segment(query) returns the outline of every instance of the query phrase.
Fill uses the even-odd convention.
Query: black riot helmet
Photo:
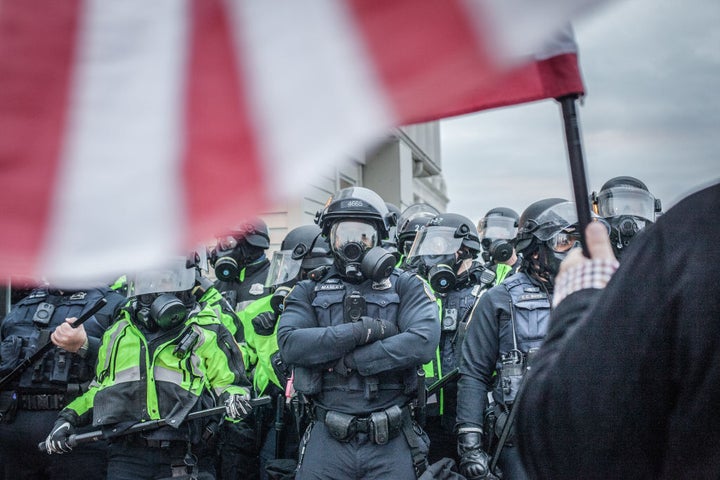
[[[485,262],[493,261],[499,263],[504,262],[512,258],[514,248],[513,244],[516,237],[519,221],[519,215],[512,209],[505,207],[497,207],[488,211],[484,217],[478,222],[478,233],[483,249],[482,256]]]
[[[211,262],[215,269],[216,277],[222,281],[230,281],[237,280],[241,269],[261,257],[270,245],[269,230],[263,219],[256,218],[235,226],[217,237],[217,244],[212,254]]]
[[[398,249],[396,230],[397,232],[397,221],[395,226],[390,227],[388,238],[381,241],[382,246],[390,253],[396,258],[396,262],[400,260],[401,254]],[[401,212],[399,208],[395,205],[389,202],[385,202],[387,207],[390,214],[395,216],[395,218],[399,218]]]
[[[308,272],[324,265],[332,265],[333,257],[327,239],[321,235],[321,229],[315,224],[299,226],[289,231],[283,240],[279,251],[274,252],[266,281],[266,286],[275,288],[306,278]]]
[[[391,213],[380,196],[372,190],[361,187],[348,187],[337,192],[330,198],[323,209],[317,212],[315,221],[330,244],[338,270],[348,279],[358,281],[368,278],[378,281],[389,276],[394,267],[395,257],[380,246],[383,239],[388,239],[390,228],[397,224],[395,214]]]
[[[523,261],[522,268],[526,273],[539,279],[551,288],[560,263],[570,249],[579,245],[580,235],[577,229],[578,225],[577,213],[575,204],[560,198],[548,198],[534,203],[527,207],[519,219],[517,238],[515,247],[517,252],[523,254]]]
[[[444,213],[436,216],[431,220],[419,231],[408,255],[407,264],[409,268],[417,270],[418,274],[427,279],[433,289],[440,294],[446,292],[454,287],[461,273],[465,273],[481,248],[477,229],[471,220],[461,215],[452,213]]]
[[[419,203],[410,206],[403,211],[398,220],[398,224],[396,234],[398,248],[403,255],[407,256],[419,230],[427,224],[431,220],[440,214],[435,208],[427,204]]]
[[[386,204],[377,193],[367,188],[354,186],[342,189],[331,196],[323,209],[317,212],[315,222],[322,230],[323,235],[329,236],[331,225],[339,219],[345,220],[354,219],[372,223],[377,226],[379,236],[378,241],[388,238],[391,227],[397,225],[397,219],[394,214],[389,211]]]
[[[591,196],[594,211],[599,215],[607,220],[611,228],[610,234],[611,242],[615,254],[618,259],[623,250],[641,230],[656,220],[656,214],[661,213],[661,201],[653,196],[648,190],[646,185],[637,178],[629,176],[619,176],[608,180],[597,193],[593,192]]]
[[[315,224],[299,226],[289,231],[283,240],[279,251],[274,252],[269,269],[266,284],[273,292],[270,302],[274,312],[278,314],[282,312],[285,298],[292,288],[298,281],[308,278],[308,273],[320,267],[333,265],[333,257],[327,239],[321,235],[321,229]]]

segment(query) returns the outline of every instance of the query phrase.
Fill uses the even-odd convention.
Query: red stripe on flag
[[[443,117],[448,104],[456,104],[458,95],[476,87],[479,81],[486,81],[494,71],[490,58],[481,48],[479,39],[468,19],[468,13],[459,0],[420,2],[413,0],[352,0],[350,4],[364,41],[378,74],[386,89],[401,124]]]
[[[556,98],[571,94],[584,94],[584,88],[576,54],[571,53],[557,55],[548,59],[528,64],[503,75],[493,85],[484,85],[469,91],[465,97],[456,102],[448,103],[445,107],[443,117],[460,115],[477,111],[535,101],[548,98]]]
[[[394,107],[401,124],[423,122],[481,110],[584,92],[576,55],[571,53],[528,64],[506,73],[499,73],[488,52],[493,48],[492,39],[482,37],[477,24],[471,22],[468,12],[460,0],[420,2],[412,0],[397,0],[390,2],[375,0],[352,0],[351,4],[366,46]]]
[[[256,130],[251,121],[247,100],[244,96],[244,78],[236,59],[225,6],[220,0],[199,0],[193,2],[191,46],[186,113],[187,147],[184,169],[185,188],[191,240],[208,239],[218,233],[217,225],[235,225],[248,216],[257,214],[267,205],[264,175],[260,165],[259,152],[254,135]]]
[[[45,1],[19,0],[5,0],[0,3],[0,168],[3,172],[0,176],[0,231],[0,274],[32,275],[36,270],[35,262],[44,243],[63,145],[63,140],[77,35],[80,4],[79,0]]]

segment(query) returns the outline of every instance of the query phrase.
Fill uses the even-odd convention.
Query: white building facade
[[[350,161],[329,175],[323,176],[311,186],[301,200],[292,204],[278,205],[261,216],[269,226],[272,251],[278,248],[287,231],[298,226],[313,223],[316,212],[322,208],[330,196],[339,189],[351,186],[361,186],[374,190],[386,201],[397,206],[401,211],[415,203],[428,203],[443,213],[446,209],[448,199],[442,170],[439,121],[400,127],[394,130],[381,145],[367,152],[352,157]]]

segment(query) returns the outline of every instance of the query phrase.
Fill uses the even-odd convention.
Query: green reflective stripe
[[[251,305],[254,301],[255,300],[247,300],[242,302],[238,302],[236,306],[236,313],[240,314],[240,313]]]
[[[246,267],[244,267],[240,272],[239,277],[239,281],[242,282],[244,281],[246,272]]]
[[[141,377],[140,370],[139,366],[134,366],[121,371],[115,372],[114,381],[115,384],[128,382],[139,381]]]
[[[124,329],[129,323],[128,319],[124,319],[117,322],[113,327],[113,329],[107,337],[107,343],[104,349],[101,353],[103,360],[102,367],[97,370],[98,373],[106,372],[109,368],[110,363],[115,344],[117,343],[118,338],[122,333]]]
[[[157,365],[154,369],[154,381],[162,381],[172,383],[181,387],[182,387],[183,383],[183,376],[182,372],[166,368]]]
[[[496,268],[496,276],[495,285],[496,285],[500,284],[512,269],[512,267],[508,265],[504,264],[498,264]]]
[[[110,289],[114,290],[118,290],[123,288],[127,286],[127,280],[126,275],[123,275],[117,279],[110,287]]]

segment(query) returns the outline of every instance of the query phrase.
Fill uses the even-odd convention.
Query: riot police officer
[[[217,244],[211,256],[211,260],[217,280],[215,286],[226,297],[230,304],[236,311],[240,311],[251,302],[265,296],[269,293],[265,285],[270,263],[265,254],[270,245],[268,227],[262,219],[256,218],[239,225],[217,238]]]
[[[495,478],[489,470],[490,456],[500,452],[498,464],[506,479],[526,479],[512,435],[501,446],[498,441],[515,399],[528,357],[541,343],[546,333],[549,319],[554,278],[560,263],[570,249],[580,245],[575,204],[558,198],[539,200],[527,207],[520,217],[515,249],[523,256],[519,272],[489,290],[480,298],[471,318],[463,346],[458,387],[457,442],[461,473],[469,479]],[[488,392],[492,392],[492,402],[488,403]]]
[[[645,184],[637,178],[629,176],[617,176],[604,183],[599,192],[591,193],[594,211],[608,222],[611,228],[610,233],[610,239],[616,258],[620,259],[622,254],[631,242],[644,228],[655,222],[656,217],[662,210],[661,201],[652,195]]]
[[[427,285],[415,275],[394,268],[394,258],[381,247],[381,240],[387,237],[392,217],[382,199],[373,191],[360,187],[350,187],[336,192],[315,219],[329,241],[335,263],[324,275],[298,283],[286,298],[284,310],[279,321],[278,342],[283,359],[294,367],[294,388],[307,398],[313,420],[301,441],[297,479],[378,478],[413,478],[426,469],[428,444],[427,436],[413,421],[411,408],[418,383],[417,367],[433,358],[439,339],[439,320],[434,295]]]
[[[0,448],[3,454],[3,478],[73,478],[84,479],[105,478],[106,465],[105,444],[98,443],[87,449],[70,455],[49,457],[37,449],[38,443],[44,439],[61,409],[87,389],[93,374],[101,337],[111,322],[114,310],[124,302],[125,298],[105,287],[81,289],[62,289],[48,285],[34,288],[28,296],[18,301],[3,321],[0,333],[0,376],[4,378],[15,370],[0,393]],[[91,309],[103,297],[108,303],[82,325],[72,328],[74,320]],[[22,371],[21,363],[49,343],[58,345]]]
[[[484,277],[485,269],[476,259],[481,248],[477,229],[471,220],[464,216],[452,213],[443,213],[436,216],[420,229],[408,256],[406,264],[429,282],[439,301],[441,312],[441,335],[438,355],[440,364],[425,365],[426,379],[430,382],[448,374],[458,367],[464,330],[473,307],[482,290],[492,282],[494,276]],[[430,459],[434,461],[444,457],[456,459],[454,427],[457,397],[457,381],[449,381],[438,394],[428,398],[426,430],[431,440]]]
[[[270,245],[269,232],[266,224],[261,218],[254,218],[236,226],[218,237],[215,249],[211,255],[211,260],[217,280],[214,285],[238,315],[224,314],[222,318],[224,324],[241,344],[244,355],[248,353],[246,337],[253,336],[254,332],[249,320],[243,323],[238,316],[248,305],[267,296],[271,292],[265,285],[270,266],[270,262],[265,253]],[[244,422],[224,424],[220,431],[219,460],[221,472],[224,479],[229,480],[242,477],[251,480],[259,477],[258,448],[258,436],[251,419]],[[246,366],[254,366],[257,362],[248,360],[246,355]]]
[[[398,219],[398,224],[396,228],[396,241],[401,257],[396,265],[401,268],[405,268],[405,260],[409,253],[418,232],[429,221],[440,213],[435,208],[427,204],[419,203],[410,206],[403,211]]]
[[[184,421],[189,412],[203,408],[204,400],[225,404],[226,421],[237,421],[250,413],[249,383],[245,375],[239,348],[229,332],[218,319],[214,310],[196,300],[197,272],[190,258],[178,257],[167,264],[152,270],[128,275],[128,295],[132,298],[103,336],[93,382],[88,391],[71,402],[61,411],[45,442],[47,453],[63,453],[72,450],[68,440],[77,428],[90,423],[108,433],[117,432],[109,441],[108,479],[160,478],[181,475],[195,477],[199,474],[193,444],[200,445],[201,441],[197,423]],[[167,424],[146,432],[122,434],[125,426],[164,418]],[[73,450],[84,451],[86,445]]]
[[[298,226],[289,231],[281,243],[280,250],[273,253],[266,283],[272,293],[251,303],[237,315],[245,327],[245,341],[241,345],[247,371],[251,371],[255,396],[270,396],[274,401],[272,406],[256,408],[244,423],[255,431],[255,454],[259,462],[259,478],[267,479],[266,466],[274,459],[296,458],[299,435],[296,421],[285,407],[286,385],[291,373],[279,354],[277,342],[277,320],[283,309],[284,298],[295,284],[317,269],[317,274],[332,264],[333,259],[327,239],[321,236],[321,231],[317,224]],[[253,478],[254,472],[238,470],[232,472],[232,477]],[[300,415],[297,405],[293,402],[293,414]],[[273,462],[277,467],[288,462]]]
[[[508,276],[516,273],[521,263],[514,248],[514,244],[517,233],[519,215],[512,209],[505,207],[497,207],[488,211],[478,224],[478,232],[483,249],[482,258],[486,262],[485,266],[495,272],[495,285],[500,283]]]

